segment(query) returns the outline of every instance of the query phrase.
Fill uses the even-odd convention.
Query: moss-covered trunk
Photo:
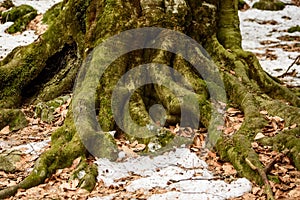
[[[260,171],[263,167],[251,145],[254,137],[267,123],[260,111],[265,110],[273,116],[279,116],[285,120],[286,125],[299,124],[297,130],[281,132],[271,141],[263,141],[291,149],[290,156],[294,161],[297,168],[300,169],[299,158],[299,143],[279,139],[287,135],[298,141],[300,110],[300,99],[293,93],[263,71],[256,57],[251,53],[243,51],[241,47],[241,37],[239,29],[238,0],[176,0],[68,0],[59,5],[59,13],[46,32],[37,40],[28,46],[17,48],[0,63],[0,116],[5,115],[11,108],[13,112],[25,103],[34,103],[50,100],[65,93],[71,92],[78,71],[82,63],[91,63],[89,55],[97,46],[110,37],[127,30],[145,27],[160,27],[180,32],[191,37],[206,49],[217,66],[226,90],[228,101],[244,112],[245,120],[241,128],[232,136],[219,136],[216,148],[223,159],[231,161],[238,170],[240,174],[258,182],[262,182]],[[211,96],[222,96],[222,84],[209,79],[204,80],[202,74],[197,73],[190,62],[185,61],[183,56],[162,50],[154,49],[142,49],[133,51],[119,57],[107,68],[98,85],[95,99],[89,99],[94,105],[88,102],[95,111],[83,106],[75,109],[86,109],[88,113],[95,114],[102,130],[99,131],[94,123],[88,120],[84,122],[87,127],[96,127],[86,130],[96,141],[108,148],[96,155],[112,158],[116,157],[113,139],[108,131],[118,130],[116,136],[123,134],[130,139],[135,138],[147,144],[154,140],[164,146],[173,141],[174,136],[167,132],[161,133],[147,138],[125,133],[115,124],[111,103],[114,88],[123,74],[140,65],[150,63],[156,63],[170,66],[190,83],[190,88],[182,84],[177,90],[183,94],[196,93],[200,113],[194,113],[188,105],[185,109],[199,117],[199,122],[191,121],[190,126],[202,126],[209,129],[215,118]],[[17,186],[0,191],[0,197],[11,195],[19,188],[28,188],[43,182],[56,169],[69,165],[73,159],[79,156],[85,157],[87,152],[74,125],[73,113],[70,109],[65,124],[52,135],[52,146],[50,150],[41,156],[34,169],[32,174]],[[179,123],[182,112],[178,98],[167,88],[157,84],[148,84],[135,91],[131,97],[129,107],[131,117],[139,126],[145,126],[161,119],[161,115],[149,117],[148,111],[154,104],[161,104],[165,109],[165,125]],[[153,41],[160,42],[160,46],[171,46],[177,43],[173,38],[163,37],[165,41],[158,41],[165,32],[161,32]],[[123,104],[119,101],[121,121],[128,132],[134,132],[131,127],[126,127],[127,117],[122,115]],[[214,144],[215,136],[220,134],[219,130],[211,129],[209,143]],[[139,73],[128,76],[128,80],[138,80]],[[16,122],[12,119],[0,124],[0,129],[8,124]],[[82,96],[88,90],[88,86],[81,85]],[[169,71],[171,79],[178,82],[178,78]],[[154,71],[155,77],[159,79],[161,71]],[[207,67],[207,73],[214,73],[212,68]],[[207,55],[199,54],[204,59],[208,59]],[[216,100],[226,103],[223,97]],[[191,49],[187,49],[185,53],[190,54]],[[82,119],[75,117],[75,122]],[[258,170],[253,171],[253,164]],[[160,108],[154,111],[159,112]]]

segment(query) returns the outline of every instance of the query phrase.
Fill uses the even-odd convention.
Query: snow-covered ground
[[[17,6],[24,4],[30,5],[31,6],[35,8],[38,12],[39,13],[44,13],[55,4],[60,2],[63,0],[12,0],[13,4]],[[4,0],[0,0],[2,1]]]
[[[25,31],[21,34],[10,35],[10,34],[5,33],[5,31],[9,26],[13,24],[12,22],[7,22],[3,24],[0,24],[0,60],[2,59],[16,47],[18,46],[22,46],[27,45],[35,41],[38,37],[39,36],[35,34],[33,30],[29,30]],[[39,11],[37,12],[39,13],[44,13],[55,4],[63,0],[12,0],[12,1],[16,6],[24,4],[30,5]],[[4,0],[0,0],[1,3]]]
[[[122,178],[127,177],[132,172],[142,177],[133,181],[125,187],[129,191],[135,191],[141,188],[148,190],[157,187],[165,188],[169,192],[162,194],[151,195],[150,199],[224,199],[239,196],[246,192],[251,190],[251,183],[246,179],[242,178],[230,183],[219,180],[212,180],[213,175],[207,168],[207,164],[192,153],[187,149],[178,149],[174,152],[171,152],[154,158],[146,157],[141,157],[117,163],[111,162],[105,159],[96,160],[99,170],[98,180],[103,180],[106,185],[115,185],[122,184]],[[292,42],[282,41],[277,38],[284,35],[296,36],[300,36],[300,32],[292,33],[283,32],[292,26],[299,25],[300,17],[300,8],[295,6],[287,6],[283,11],[262,11],[255,9],[250,9],[244,12],[239,12],[241,24],[241,30],[243,38],[243,48],[250,51],[263,54],[266,53],[266,49],[273,50],[272,54],[276,54],[277,59],[271,60],[265,57],[260,57],[260,62],[263,68],[269,73],[274,76],[281,75],[291,64],[300,52],[291,52],[285,51],[280,48],[270,47],[275,44],[289,44]],[[12,23],[8,22],[4,24],[0,24],[0,59],[4,57],[16,47],[20,45],[26,45],[34,41],[38,36],[32,31],[26,31],[21,34],[13,35],[9,35],[4,32]],[[14,5],[27,4],[32,6],[42,13],[61,0],[13,0]],[[291,78],[289,84],[300,85],[300,76]],[[278,23],[274,25],[268,24],[259,24],[258,22],[270,21],[268,20],[274,20]],[[112,199],[114,195],[104,198],[96,197],[91,199]],[[267,45],[261,44],[262,41],[273,41]],[[254,1],[248,0],[249,5],[253,5]],[[172,191],[173,187],[181,191]],[[195,174],[201,174],[201,176],[195,176]],[[300,68],[298,67],[298,71],[300,74]],[[187,179],[196,179],[194,180],[185,180]],[[27,148],[28,152],[31,149]]]
[[[144,156],[136,158],[131,158],[124,162],[111,162],[106,159],[99,159],[95,162],[98,166],[98,181],[102,180],[107,187],[111,186],[126,185],[126,190],[130,192],[134,192],[141,189],[148,193],[152,190],[159,187],[164,189],[168,192],[161,194],[154,194],[148,198],[152,200],[161,199],[193,199],[197,200],[202,199],[207,199],[222,200],[240,196],[247,192],[251,191],[252,187],[251,182],[244,177],[228,183],[222,180],[216,180],[211,172],[207,169],[208,165],[195,154],[190,152],[190,150],[186,148],[179,148],[173,151],[151,158],[148,156]],[[104,197],[98,197],[90,198],[90,200],[104,200],[113,199],[118,196],[114,194]],[[130,177],[130,174],[132,174],[143,177],[136,180],[130,181],[128,185],[126,183],[126,177]]]
[[[242,35],[242,45],[244,49],[262,55],[267,53],[275,55],[278,59],[271,60],[270,56],[263,56],[259,57],[260,63],[264,70],[273,76],[281,76],[300,54],[300,51],[291,51],[283,50],[279,45],[285,45],[291,47],[292,44],[298,43],[298,47],[300,45],[300,41],[283,41],[278,38],[282,36],[296,36],[300,37],[300,32],[288,33],[286,30],[293,26],[300,25],[300,7],[289,5],[287,5],[283,11],[264,11],[256,9],[250,9],[246,11],[239,11],[240,23],[240,27]],[[294,65],[290,70],[296,69],[298,73],[296,77],[285,77],[285,80],[288,85],[300,86],[300,66]],[[259,0],[247,0],[248,5],[252,5]],[[286,4],[292,1],[286,0]],[[266,43],[268,44],[261,44],[261,42]]]

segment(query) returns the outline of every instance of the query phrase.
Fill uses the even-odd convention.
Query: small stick
[[[300,62],[300,56],[299,54],[291,65],[290,65],[286,71],[287,72],[285,72],[281,75],[277,77],[282,78],[287,75],[287,73],[293,65],[297,62],[298,62],[298,59]]]
[[[271,169],[276,162],[287,154],[289,151],[288,149],[285,149],[283,152],[275,156],[273,160],[266,166],[264,170],[267,175],[271,170]]]
[[[254,165],[247,157],[245,160],[248,165],[249,165],[251,169],[258,172],[263,181],[265,188],[265,194],[267,195],[267,199],[269,200],[273,200],[275,199],[273,194],[272,189],[267,176],[264,169],[259,168]]]

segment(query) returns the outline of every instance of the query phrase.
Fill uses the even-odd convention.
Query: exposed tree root
[[[269,123],[259,111],[265,110],[273,116],[278,116],[284,119],[287,127],[297,123],[298,127],[290,130],[284,130],[272,138],[265,138],[259,141],[272,146],[278,150],[289,149],[288,155],[293,161],[296,167],[300,170],[300,147],[299,136],[300,98],[281,84],[274,78],[265,73],[254,55],[241,49],[241,39],[238,25],[237,2],[231,0],[213,1],[209,4],[194,0],[188,0],[178,8],[180,13],[175,14],[166,10],[174,8],[164,6],[165,1],[150,1],[122,1],[70,0],[63,3],[61,13],[50,29],[37,41],[28,47],[15,49],[6,59],[1,62],[0,75],[0,107],[10,108],[19,106],[24,95],[24,86],[37,86],[31,81],[43,79],[42,71],[47,72],[47,66],[52,66],[49,70],[52,74],[40,90],[43,94],[27,95],[32,98],[39,97],[42,101],[53,97],[47,93],[56,91],[55,96],[69,90],[79,65],[85,56],[97,45],[108,37],[127,29],[148,26],[160,26],[183,32],[191,36],[204,46],[217,65],[222,76],[223,80],[230,103],[242,110],[245,116],[244,122],[239,130],[232,136],[219,135],[218,131],[209,133],[209,142],[212,147],[216,143],[216,148],[222,159],[230,161],[240,174],[258,183],[265,184],[267,194],[269,199],[273,198],[272,191],[267,176],[269,166],[265,167],[260,161],[258,155],[251,146],[255,136],[259,132]],[[191,83],[191,89],[183,84],[178,87],[178,91],[188,94],[191,90],[195,91],[201,112],[200,121],[192,121],[191,125],[200,125],[207,128],[211,123],[216,121],[209,96],[222,96],[219,83],[215,83],[210,79],[203,81],[203,77],[194,70],[190,63],[186,62],[182,57],[162,50],[153,50],[149,49],[129,53],[119,58],[109,67],[101,78],[97,92],[97,99],[88,99],[96,104],[91,107],[79,107],[75,109],[87,109],[90,113],[95,106],[99,123],[104,132],[96,132],[88,127],[95,125],[89,120],[81,122],[87,127],[86,132],[94,137],[92,148],[97,149],[99,144],[106,149],[99,153],[99,157],[105,157],[114,158],[116,148],[111,141],[112,137],[105,134],[106,131],[119,130],[114,121],[111,106],[112,91],[122,75],[137,65],[153,62],[168,65],[182,74]],[[26,189],[40,184],[57,169],[71,165],[73,160],[80,156],[85,159],[87,152],[75,127],[71,109],[64,125],[52,135],[52,145],[50,150],[41,155],[31,174],[17,185],[0,191],[0,198],[11,196],[20,188]],[[153,84],[138,89],[131,98],[129,109],[133,118],[137,124],[145,126],[153,121],[147,112],[151,106],[158,103],[162,104],[167,110],[166,124],[177,124],[180,120],[180,102],[168,88]],[[92,189],[95,182],[96,170],[92,167],[86,170],[92,172],[86,177],[85,188]],[[63,64],[59,62],[48,63],[52,60],[68,59],[68,63],[62,65],[60,70],[51,71],[53,64]],[[172,45],[177,42],[165,36],[164,41],[155,41],[165,45]],[[166,133],[160,142],[166,145],[172,138]],[[123,115],[122,105],[120,101],[120,113],[123,122],[128,121]],[[213,89],[210,95],[207,89],[208,85]],[[136,77],[132,76],[127,79],[137,81]],[[87,88],[82,85],[82,96]],[[128,139],[138,138],[127,134]],[[158,70],[156,78],[162,78]],[[176,77],[169,72],[170,76],[176,81]],[[149,138],[142,142],[149,143]],[[187,54],[193,50],[187,49]],[[81,103],[86,106],[86,101]],[[121,131],[117,134],[125,134]],[[61,77],[64,81],[60,82]]]
[[[71,165],[74,159],[81,157],[84,162],[87,153],[85,148],[82,144],[81,140],[76,132],[75,128],[72,121],[67,120],[64,126],[59,129],[52,135],[52,139],[51,148],[41,155],[37,161],[30,175],[18,184],[14,186],[9,187],[0,191],[0,199],[14,195],[18,189],[27,189],[38,185],[44,182],[46,178],[50,177],[56,170],[62,168],[67,167]],[[86,175],[81,181],[82,183],[82,187],[87,189],[91,191],[93,188],[96,182],[97,171],[92,167],[88,167],[86,171]]]

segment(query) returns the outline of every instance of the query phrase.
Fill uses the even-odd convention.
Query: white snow
[[[24,31],[22,34],[12,35],[5,33],[5,31],[9,26],[13,24],[13,22],[7,22],[4,24],[0,24],[0,60],[4,58],[8,54],[16,47],[19,46],[23,46],[31,43],[36,39],[39,37],[36,35],[35,35],[34,31]]]
[[[32,154],[39,155],[43,149],[49,145],[50,143],[50,139],[49,139],[47,140],[46,140],[38,142],[32,142],[27,144],[16,146],[11,148],[11,150],[19,150],[23,152],[25,154]]]
[[[300,8],[295,6],[287,5],[284,10],[278,11],[264,11],[256,9],[250,9],[246,11],[239,11],[240,23],[240,27],[243,40],[242,41],[242,47],[246,50],[256,53],[265,53],[267,49],[273,51],[271,53],[277,56],[277,59],[273,60],[263,57],[259,59],[261,65],[266,72],[273,76],[279,76],[283,74],[287,69],[294,61],[299,54],[299,52],[290,52],[286,51],[281,48],[274,47],[275,45],[284,44],[291,45],[289,44],[296,43],[300,44],[300,42],[291,41],[282,41],[277,38],[283,36],[300,36],[300,32],[289,33],[285,31],[293,26],[299,25],[300,19]],[[296,69],[298,73],[297,77],[287,77],[284,79],[287,84],[296,86],[300,86],[300,70],[299,66],[295,65],[290,70]],[[278,23],[274,25],[268,24],[260,24],[256,22],[260,22],[269,21],[274,20]],[[264,45],[259,43],[263,41],[272,41],[272,43]],[[249,0],[245,2],[247,2],[252,6],[255,1]],[[291,1],[283,1],[287,3],[291,3]],[[292,19],[287,19],[286,17],[290,17]]]
[[[264,70],[273,76],[278,76],[284,73],[288,67],[292,64],[295,59],[299,54],[299,52],[288,52],[278,48],[271,47],[272,45],[281,44],[290,44],[291,42],[280,41],[278,37],[283,35],[300,36],[300,32],[291,33],[283,32],[292,26],[299,25],[300,17],[300,8],[298,7],[288,5],[283,11],[263,11],[256,9],[250,9],[244,12],[239,12],[241,24],[240,26],[243,39],[242,45],[244,49],[257,53],[265,53],[266,49],[273,50],[272,54],[276,54],[278,58],[275,60],[271,60],[261,57],[260,62]],[[0,24],[0,60],[2,59],[17,46],[23,46],[31,43],[39,37],[32,31],[26,31],[21,34],[13,35],[6,34],[4,31],[13,23],[11,21],[4,24]],[[37,9],[39,13],[43,13],[52,6],[57,3],[63,0],[12,0],[15,5],[27,4],[32,6]],[[290,70],[296,69],[298,72],[298,77],[286,77],[285,81],[290,85],[300,86],[300,67],[294,67]],[[274,20],[279,23],[275,25],[258,24],[256,21],[266,21],[269,20]],[[276,43],[267,45],[261,45],[260,42],[268,40]],[[245,0],[251,6],[259,0]],[[291,3],[291,0],[281,0],[286,3]],[[283,16],[287,16],[291,18],[290,20],[282,18]],[[4,0],[0,0],[1,3]]]
[[[247,179],[242,178],[230,183],[227,183],[221,180],[209,180],[214,176],[207,168],[207,164],[187,149],[178,149],[174,152],[172,152],[152,158],[148,156],[136,158],[132,158],[124,162],[111,162],[106,159],[98,159],[96,162],[99,171],[98,180],[103,180],[106,185],[119,185],[125,182],[119,179],[126,177],[133,173],[141,176],[141,178],[131,182],[125,187],[129,191],[135,191],[141,188],[148,190],[155,187],[159,187],[167,189],[168,193],[152,195],[149,199],[214,199],[219,200],[241,196],[242,194],[251,190],[251,184]],[[275,44],[287,44],[291,43],[278,40],[279,36],[287,35],[300,36],[300,32],[292,33],[282,32],[292,26],[299,25],[300,17],[300,8],[295,6],[288,6],[282,11],[262,11],[255,9],[250,9],[244,12],[239,12],[241,24],[240,26],[243,39],[243,48],[253,52],[264,53],[266,48],[273,50],[278,57],[277,59],[271,61],[265,58],[260,59],[261,66],[269,73],[274,76],[281,75],[300,53],[298,52],[288,52],[278,48],[270,47]],[[8,22],[4,24],[0,24],[0,59],[4,57],[17,46],[31,44],[38,36],[32,31],[26,31],[18,35],[9,35],[4,32],[12,23]],[[32,6],[38,10],[38,12],[43,13],[53,5],[62,0],[12,0],[15,5],[27,4]],[[28,145],[19,147],[29,152],[37,151],[36,147],[46,145],[48,141],[45,143]],[[265,21],[268,20],[274,20],[279,23],[275,25],[260,25],[255,21]],[[300,85],[300,77],[290,77],[289,84]],[[270,40],[276,42],[267,46],[260,45],[260,41]],[[95,197],[90,199],[114,199],[114,195],[103,197]],[[258,0],[247,0],[246,2],[251,6]],[[284,19],[283,16],[287,16],[291,18],[290,20]],[[273,70],[279,68],[283,70],[279,72]],[[176,187],[177,191],[171,189]],[[185,180],[187,179],[197,179],[195,180]],[[300,73],[299,66],[297,71]],[[283,1],[289,3],[291,1]],[[170,185],[170,180],[173,180]]]
[[[173,191],[162,194],[155,194],[151,196],[148,200],[152,200],[161,199],[159,200],[168,199],[180,199],[184,200],[189,199],[197,200],[202,199],[211,199],[220,200],[238,197],[243,195],[245,192],[250,191],[252,187],[250,182],[246,178],[242,178],[228,184],[223,181],[218,180],[212,181],[202,180],[182,182],[179,182],[171,185],[171,188],[173,188],[181,191],[179,192],[175,192]]]
[[[28,45],[29,44],[35,41],[38,37],[39,36],[34,33],[34,31],[28,30],[30,31],[25,31],[21,34],[16,34],[12,35],[5,33],[5,31],[9,26],[13,24],[13,22],[7,22],[3,24],[0,24],[0,60],[7,56],[15,47]],[[37,9],[39,13],[43,13],[50,8],[55,4],[62,1],[63,0],[13,0],[13,2],[16,6],[24,4],[30,5],[36,9]],[[1,3],[4,0],[0,0]]]
[[[230,183],[227,183],[221,180],[212,180],[214,176],[207,168],[207,164],[188,149],[186,148],[179,148],[175,150],[152,158],[148,156],[144,156],[136,158],[131,158],[123,162],[111,162],[106,159],[99,159],[95,162],[98,166],[98,181],[102,180],[106,186],[112,185],[116,186],[127,183],[123,179],[133,174],[141,176],[141,178],[132,181],[126,184],[126,191],[133,192],[142,189],[147,192],[154,188],[163,188],[169,191],[164,194],[156,195],[152,195],[149,199],[172,199],[176,198],[183,199],[226,199],[240,196],[246,192],[251,191],[251,182],[244,178],[238,179]],[[108,197],[104,197],[90,198],[93,199],[110,199],[115,196],[111,195]],[[175,188],[177,192],[173,192]]]
[[[50,8],[57,3],[61,2],[63,0],[12,0],[13,4],[17,6],[24,4],[30,5],[38,11],[38,13],[44,13]]]

